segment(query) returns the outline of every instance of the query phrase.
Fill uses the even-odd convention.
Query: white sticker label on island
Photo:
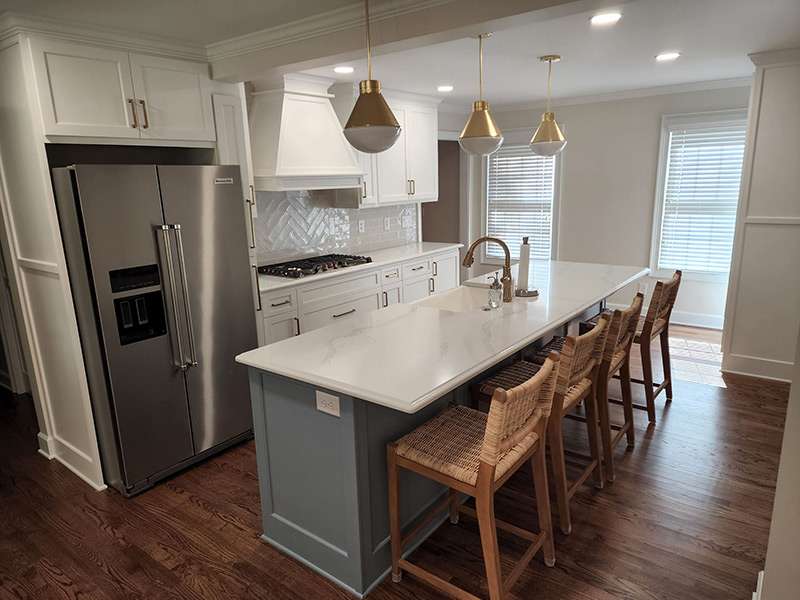
[[[335,396],[322,391],[316,390],[316,408],[320,411],[336,417],[340,417],[340,400],[338,396]]]

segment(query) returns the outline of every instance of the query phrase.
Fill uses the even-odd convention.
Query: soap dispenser
[[[503,290],[496,273],[489,287],[488,296],[488,308],[495,309],[499,308],[502,302],[503,294]]]

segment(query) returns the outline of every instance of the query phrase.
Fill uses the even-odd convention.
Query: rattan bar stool
[[[624,435],[627,439],[627,448],[633,448],[635,443],[635,432],[630,372],[630,352],[643,305],[643,294],[637,293],[629,307],[623,310],[615,310],[611,316],[608,333],[598,374],[597,391],[597,400],[604,459],[604,471],[607,481],[613,482],[615,478],[614,460],[613,451]],[[611,423],[609,411],[609,402],[614,402],[608,395],[608,383],[615,375],[619,376],[621,386],[624,420],[622,425]]]
[[[666,390],[666,401],[671,403],[673,396],[671,373],[671,361],[669,345],[669,323],[680,285],[682,273],[678,269],[669,281],[657,281],[645,318],[638,319],[637,329],[633,342],[640,347],[643,375],[643,379],[631,378],[632,382],[644,385],[646,405],[634,404],[634,408],[647,411],[649,423],[656,423],[655,399],[662,390]],[[659,337],[664,375],[663,381],[659,383],[653,382],[651,344],[655,337]],[[581,324],[586,328],[592,327],[597,320],[597,316]]]
[[[568,535],[572,528],[569,503],[576,490],[593,474],[596,487],[602,488],[604,484],[598,415],[596,400],[598,374],[607,333],[608,315],[602,315],[595,326],[584,335],[567,337],[558,342],[562,350],[555,396],[547,433],[551,466],[558,507],[560,529]],[[562,423],[564,418],[577,418],[571,413],[581,400],[585,403],[586,418],[578,417],[586,422],[590,448],[588,464],[576,480],[570,483],[566,478],[565,450],[563,440]],[[479,394],[491,394],[496,389],[515,384],[518,378],[534,374],[540,365],[527,361],[520,361],[494,374],[475,386]]]
[[[441,511],[449,507],[451,523],[457,523],[459,513],[476,517],[478,521],[490,600],[502,600],[538,551],[543,550],[545,565],[554,566],[555,558],[545,460],[545,434],[552,405],[560,358],[554,353],[532,377],[509,389],[495,389],[488,414],[463,406],[457,406],[449,409],[409,434],[387,446],[388,487],[393,582],[400,582],[402,570],[412,574],[453,598],[479,600],[475,596],[403,558],[403,548]],[[532,467],[540,533],[536,534],[496,518],[494,512],[494,494],[518,469],[527,464]],[[399,471],[401,467],[450,487],[449,494],[405,535],[401,532],[399,510]],[[498,527],[532,543],[504,580],[501,571],[497,533]],[[461,505],[457,492],[475,497],[476,510]]]

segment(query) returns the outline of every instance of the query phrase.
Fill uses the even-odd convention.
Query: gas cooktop
[[[324,272],[373,262],[370,257],[338,254],[330,254],[321,256],[262,266],[257,269],[260,274],[291,278],[299,278]]]

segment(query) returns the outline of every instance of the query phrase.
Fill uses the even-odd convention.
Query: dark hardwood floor
[[[677,380],[674,401],[668,408],[660,397],[657,427],[647,430],[645,414],[637,411],[637,447],[630,453],[618,447],[617,481],[600,491],[585,485],[573,499],[574,533],[567,537],[556,533],[557,567],[548,570],[539,559],[532,562],[513,589],[513,599],[610,599],[717,600],[749,599],[764,561],[778,464],[788,386],[726,375],[727,389]],[[49,462],[36,453],[36,420],[29,399],[0,398],[0,598],[209,598],[330,599],[351,597],[325,579],[261,542],[258,491],[253,443],[246,443],[206,462],[129,501],[112,491],[96,493],[54,460]],[[414,555],[415,561],[477,594],[486,595],[477,524],[465,517],[459,526],[443,525]],[[529,474],[520,471],[497,497],[497,516],[533,528],[536,522]],[[386,580],[369,596],[375,600],[426,600],[439,597],[430,588],[408,576],[398,585]],[[517,540],[500,532],[504,569],[525,549]],[[575,422],[567,445],[583,451],[583,427]]]

